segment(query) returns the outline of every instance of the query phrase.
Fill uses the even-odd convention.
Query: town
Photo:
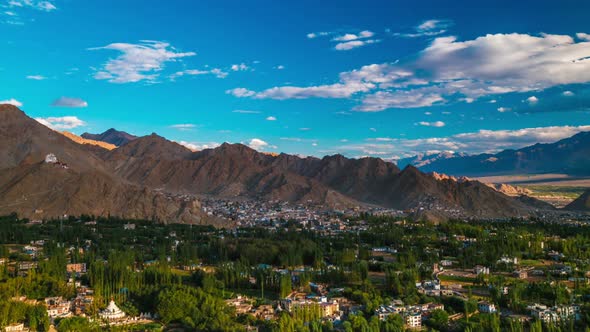
[[[202,209],[233,218],[239,224],[226,230],[208,226],[154,224],[147,221],[85,216],[46,221],[18,219],[15,215],[2,217],[0,237],[0,325],[4,331],[159,330],[171,328],[190,330],[329,331],[396,331],[415,330],[470,331],[528,330],[533,331],[577,331],[588,326],[587,314],[590,295],[590,229],[585,222],[558,223],[527,219],[490,222],[452,220],[438,224],[410,220],[399,211],[347,211],[328,213],[271,202],[272,212],[248,218],[247,213],[264,211],[265,203],[253,204],[224,202],[210,203]]]

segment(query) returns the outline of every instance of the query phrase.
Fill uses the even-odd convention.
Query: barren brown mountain
[[[133,184],[116,176],[105,166],[103,161],[85,149],[87,146],[79,144],[31,119],[15,107],[10,105],[0,105],[0,215],[15,212],[22,216],[32,218],[50,218],[68,215],[92,214],[104,216],[110,215],[155,220],[165,222],[205,223],[198,201],[191,199],[182,199]]]
[[[137,138],[137,136],[132,135],[128,133],[122,131],[118,131],[112,128],[100,134],[83,133],[80,137],[87,139],[104,142],[117,146],[121,146],[126,144],[131,141]]]
[[[325,157],[321,159],[311,157],[305,158],[284,154],[274,156],[261,153],[241,144],[224,144],[217,148],[194,152],[156,135],[136,139],[121,148],[100,155],[119,176],[132,182],[174,193],[205,194],[225,198],[240,197],[274,199],[322,204],[336,208],[364,204],[368,204],[404,210],[415,209],[436,209],[439,214],[459,213],[482,217],[524,216],[532,213],[535,209],[519,200],[511,198],[488,187],[480,182],[472,181],[459,182],[451,180],[437,180],[411,166],[400,172],[394,164],[375,158],[349,159],[339,155]]]
[[[201,195],[229,199],[239,198],[266,199],[319,204],[336,209],[364,205],[373,205],[404,210],[412,210],[422,215],[441,217],[458,214],[477,217],[504,217],[529,215],[546,206],[536,205],[534,199],[518,199],[509,197],[475,181],[458,181],[430,176],[411,166],[401,171],[395,165],[376,158],[349,159],[340,155],[328,156],[321,159],[311,157],[305,158],[284,154],[272,155],[261,153],[241,144],[224,144],[216,148],[195,152],[155,134],[134,139],[113,150],[77,143],[29,118],[15,107],[3,105],[0,109],[0,146],[2,153],[0,184],[0,213],[16,211],[30,217],[36,209],[40,216],[87,213],[147,218],[164,221],[203,222],[198,202],[188,198]],[[43,162],[48,154],[54,154],[58,161]]]

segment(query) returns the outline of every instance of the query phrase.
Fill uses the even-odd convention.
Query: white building
[[[422,313],[419,311],[412,311],[414,312],[409,312],[405,315],[404,319],[405,325],[409,328],[415,329],[423,327],[422,326]]]
[[[479,265],[474,267],[474,273],[477,275],[483,274],[486,275],[490,274],[490,270],[489,267],[481,266]]]
[[[484,301],[482,301],[478,303],[478,309],[480,313],[490,313],[488,314],[496,313],[497,311],[495,304]]]
[[[59,161],[58,160],[54,153],[49,153],[51,154],[46,155],[45,159],[45,163],[50,163],[55,164]]]
[[[124,318],[126,314],[118,308],[114,301],[112,300],[111,300],[107,308],[99,313],[99,317],[102,319],[109,321],[113,321],[118,320]]]

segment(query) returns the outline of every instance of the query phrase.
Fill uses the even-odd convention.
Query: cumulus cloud
[[[257,92],[243,88],[233,95],[242,97],[281,99],[328,98],[350,98],[360,93],[360,103],[354,110],[361,111],[380,111],[390,108],[402,108],[423,107],[455,101],[472,102],[482,97],[501,95],[506,93],[540,91],[551,87],[569,84],[590,82],[590,42],[575,42],[571,36],[543,34],[539,35],[513,34],[488,35],[465,41],[460,41],[455,37],[438,37],[414,58],[403,62],[366,65],[356,70],[340,73],[338,80],[331,84],[304,87],[296,86],[279,86]]]
[[[531,105],[537,104],[539,101],[539,100],[536,96],[532,96],[526,99],[526,101]]]
[[[335,35],[335,37],[331,38],[330,41],[336,43],[333,49],[340,51],[347,51],[356,48],[379,42],[381,40],[375,39],[369,39],[375,36],[374,32],[368,30],[364,30],[357,33],[349,32],[338,34],[334,32],[327,32],[311,33],[307,34],[307,38],[311,39],[328,36]]]
[[[265,119],[268,121],[275,121],[278,119],[274,116],[269,116]]]
[[[578,39],[585,41],[590,41],[590,34],[584,33],[577,33],[576,36]]]
[[[65,116],[63,117],[55,117],[39,118],[35,118],[35,120],[44,125],[54,130],[69,130],[86,125],[87,124],[76,116]]]
[[[87,102],[80,98],[65,97],[61,97],[57,99],[52,103],[53,108],[54,107],[60,107],[79,108],[84,108],[88,106]]]
[[[374,32],[368,30],[364,30],[357,34],[352,33],[348,33],[334,37],[332,41],[337,43],[333,49],[340,51],[345,51],[371,44],[379,42],[379,40],[373,39],[367,39],[375,36]]]
[[[445,123],[441,121],[430,122],[422,121],[420,122],[419,122],[416,124],[421,126],[436,127],[444,127],[445,125]]]
[[[494,153],[506,149],[516,149],[539,143],[551,143],[574,135],[584,131],[590,131],[590,125],[586,126],[559,126],[527,128],[512,130],[481,130],[476,132],[462,133],[446,137],[441,137],[418,139],[387,138],[382,140],[376,139],[367,139],[367,143],[343,145],[337,149],[341,152],[348,152],[365,155],[386,156],[410,156],[422,153],[435,153],[447,151],[459,151],[472,154],[483,153]]]
[[[254,138],[250,140],[247,145],[251,148],[258,151],[262,151],[267,148],[277,148],[274,146],[272,146],[268,143],[258,138]]]
[[[570,97],[576,95],[571,91],[564,91],[562,94],[563,96]]]
[[[121,53],[118,57],[109,59],[95,74],[94,78],[98,80],[106,80],[112,83],[128,83],[144,81],[153,83],[156,82],[161,72],[165,67],[165,63],[177,61],[182,58],[197,55],[193,52],[177,52],[169,43],[158,41],[150,41],[144,40],[137,44],[123,43],[115,43],[102,47],[88,49],[91,50],[113,50]]]
[[[41,75],[29,75],[25,77],[30,80],[39,80],[37,81],[48,79],[45,76]]]
[[[243,63],[239,63],[241,64],[234,64],[231,66],[231,70],[234,71],[245,71],[250,70],[250,67]]]
[[[244,88],[233,88],[235,89],[227,90],[226,89],[226,94],[230,94],[236,97],[251,97],[257,94],[255,93],[257,92]]]
[[[16,107],[22,107],[23,105],[23,103],[13,98],[6,100],[0,100],[0,104],[8,104],[12,105]]]
[[[202,142],[196,142],[178,141],[177,143],[184,146],[189,149],[193,151],[199,151],[207,149],[212,149],[217,147],[220,146],[220,143],[214,142],[200,143]]]
[[[501,113],[503,113],[511,111],[511,108],[505,107],[501,107],[497,108],[497,111]]]

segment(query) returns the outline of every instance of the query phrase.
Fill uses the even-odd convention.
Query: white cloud
[[[377,112],[389,108],[408,108],[425,107],[444,102],[445,100],[440,94],[434,93],[428,93],[424,94],[420,93],[415,93],[411,91],[394,91],[390,92],[384,91],[380,91],[366,96],[363,100],[362,105],[355,107],[354,110],[365,112]]]
[[[329,40],[336,43],[333,49],[340,51],[345,51],[375,43],[381,41],[377,39],[368,39],[376,35],[371,31],[367,30],[363,30],[362,32],[356,33],[349,32],[340,34]],[[307,34],[307,38],[312,39],[319,37],[323,37],[337,34],[334,32],[320,32],[318,33],[311,33]]]
[[[505,113],[506,112],[511,111],[511,108],[504,107],[500,107],[496,109],[498,110],[497,111],[501,113]]]
[[[173,124],[175,125],[171,125],[170,128],[176,129],[181,131],[185,131],[193,129],[196,127],[194,124]]]
[[[196,142],[178,141],[177,143],[184,146],[189,149],[193,151],[199,151],[207,149],[212,149],[217,147],[220,146],[220,143],[214,142],[202,143]]]
[[[368,65],[352,71],[340,73],[339,80],[331,84],[302,87],[296,86],[283,86],[271,88],[258,92],[243,88],[242,97],[281,99],[326,98],[349,98],[357,94],[364,94],[355,110],[360,111],[380,111],[390,108],[400,108],[423,107],[451,101],[473,101],[485,96],[493,96],[516,92],[520,93],[543,90],[551,87],[569,84],[590,82],[590,42],[575,42],[571,36],[542,34],[538,36],[514,33],[489,35],[466,41],[458,41],[456,37],[438,37],[416,57],[401,63],[389,63]]]
[[[22,15],[26,10],[33,10],[45,12],[51,12],[56,10],[57,8],[54,4],[53,0],[49,1],[33,0],[0,0],[0,9],[7,9],[0,13],[0,23],[12,25],[24,25],[28,21],[34,21],[34,19],[28,18],[23,18]]]
[[[266,148],[271,147],[268,143],[262,140],[257,138],[254,138],[250,140],[248,144],[249,147],[255,150],[260,151],[264,150]]]
[[[23,103],[13,98],[6,100],[0,100],[0,104],[8,104],[12,105],[16,107],[22,107],[23,105]]]
[[[430,37],[440,35],[446,33],[448,28],[454,23],[450,20],[431,19],[422,22],[422,23],[414,27],[414,32],[408,33],[395,33],[392,35],[396,36],[409,38],[426,37]]]
[[[88,103],[82,99],[78,98],[66,97],[61,97],[57,99],[52,103],[52,106],[57,107],[82,108],[88,107]]]
[[[107,80],[112,83],[127,83],[145,81],[153,83],[156,82],[160,72],[164,69],[166,62],[173,62],[182,58],[197,55],[193,52],[178,52],[166,42],[143,40],[139,44],[121,43],[115,43],[102,47],[88,49],[91,50],[114,50],[122,53],[116,58],[109,59],[94,75],[95,79],[102,80]]]
[[[311,32],[313,33],[309,33],[305,36],[310,39],[314,39],[314,38],[327,36],[333,34],[332,32]]]
[[[410,156],[427,152],[459,151],[472,154],[479,153],[494,153],[506,149],[517,149],[539,143],[551,143],[574,135],[583,131],[590,131],[590,125],[586,126],[559,126],[527,128],[512,130],[481,130],[476,132],[456,134],[451,136],[419,139],[393,139],[381,141],[374,139],[369,139],[370,143],[344,145],[337,149],[342,152],[349,152],[360,153],[364,155],[389,156],[399,155]]]
[[[590,34],[584,33],[577,33],[576,36],[578,39],[585,41],[590,41]]]
[[[338,36],[332,39],[334,41],[342,42],[368,38],[374,37],[375,33],[368,30],[364,30],[359,33],[360,34],[347,33],[343,35]]]
[[[239,64],[234,64],[231,66],[231,70],[234,71],[246,71],[250,69],[250,67],[243,63]]]
[[[228,73],[218,68],[214,68],[210,70],[203,70],[191,69],[187,70],[179,71],[170,75],[170,80],[174,81],[176,78],[184,76],[193,76],[206,75],[210,74],[215,76],[218,78],[224,78],[228,76]]]
[[[45,11],[48,12],[56,10],[57,8],[53,3],[53,1],[26,0],[10,0],[6,2],[8,8],[29,8],[41,11]]]
[[[233,113],[248,114],[258,114],[262,113],[260,111],[252,110],[236,110],[232,111]]]
[[[227,90],[226,89],[226,94],[230,94],[236,97],[251,97],[257,94],[255,93],[257,92],[244,88],[233,88],[235,89]]]
[[[215,68],[211,70],[211,73],[215,75],[218,78],[224,78],[229,74],[218,68]]]
[[[81,126],[85,126],[87,124],[76,116],[65,116],[63,117],[55,117],[39,118],[35,118],[35,120],[44,125],[54,130],[68,130],[76,128]]]
[[[276,66],[277,71],[278,70],[282,70],[285,69],[285,66],[283,65],[280,65]]]
[[[527,99],[526,101],[531,105],[537,104],[539,101],[539,100],[536,96],[532,96],[528,98]]]
[[[418,125],[432,127],[444,127],[445,125],[445,123],[441,121],[430,122],[422,121],[417,123]]]
[[[275,121],[278,119],[274,116],[269,116],[265,119],[268,121]]]
[[[43,80],[48,79],[44,76],[40,75],[30,75],[26,76],[27,79],[32,80]]]
[[[574,96],[574,93],[571,91],[564,91],[562,94],[562,95],[567,97]]]
[[[334,46],[335,50],[344,51],[345,51],[371,44],[379,42],[379,40],[371,39],[367,39],[369,40],[356,40],[345,42],[339,43]]]

